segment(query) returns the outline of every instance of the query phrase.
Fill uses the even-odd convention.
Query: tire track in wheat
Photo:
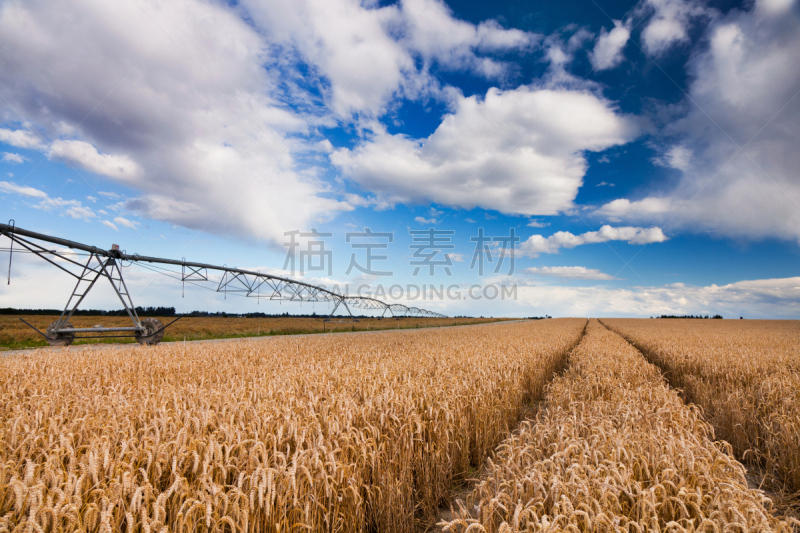
[[[771,512],[772,502],[762,492],[748,488],[744,467],[732,456],[729,444],[713,442],[713,430],[696,406],[686,404],[664,380],[660,371],[619,335],[592,319],[581,343],[571,352],[568,370],[548,386],[545,406],[534,421],[522,422],[519,431],[502,443],[493,459],[488,460],[480,481],[455,519],[442,525],[445,531],[464,533],[501,533],[575,531],[598,532],[605,531],[667,531],[678,532],[791,531],[791,522],[775,518]]]

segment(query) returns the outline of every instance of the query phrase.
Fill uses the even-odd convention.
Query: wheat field
[[[412,532],[435,521],[438,507],[448,499],[454,486],[476,468],[516,425],[524,408],[542,396],[544,387],[582,335],[586,319],[559,319],[450,329],[432,329],[335,336],[277,337],[248,342],[123,348],[112,350],[45,351],[0,359],[0,532],[47,531],[124,532],[261,531]]]
[[[200,340],[224,338],[314,333],[398,329],[411,329],[496,322],[503,319],[458,317],[454,318],[411,318],[391,319],[365,318],[355,322],[344,320],[323,323],[323,318],[278,317],[260,318],[222,317],[183,317],[165,330],[165,341]],[[50,323],[58,319],[60,315],[0,315],[0,348],[21,348],[47,346],[47,342],[36,332],[19,320],[20,316],[43,332]],[[97,324],[108,326],[130,326],[132,321],[126,316],[74,316],[69,321],[76,327],[91,327]],[[77,340],[76,344],[107,342],[137,342],[133,339],[110,338]],[[176,317],[158,317],[166,325]]]
[[[494,458],[488,461],[479,482],[456,519],[443,525],[445,531],[477,533],[546,532],[566,531],[583,532],[703,531],[707,532],[790,531],[791,524],[773,517],[770,500],[761,492],[747,487],[744,467],[730,454],[730,445],[713,441],[713,430],[695,406],[687,405],[664,381],[658,368],[648,362],[622,338],[593,319],[588,326],[586,335],[570,356],[568,370],[548,386],[545,401],[535,420],[522,422],[520,429],[500,445]]]
[[[736,320],[667,320],[603,319],[604,323],[627,338],[655,364],[664,370],[671,384],[683,390],[687,399],[701,406],[719,438],[730,442],[739,459],[762,466],[770,485],[789,494],[796,492],[794,506],[800,498],[800,328],[795,321]]]

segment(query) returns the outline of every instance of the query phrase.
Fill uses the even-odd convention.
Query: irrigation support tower
[[[368,310],[381,312],[381,317],[412,317],[445,318],[444,314],[396,303],[392,304],[370,297],[345,295],[301,281],[254,271],[209,264],[128,254],[115,245],[108,250],[19,228],[11,220],[9,225],[0,223],[0,233],[11,240],[9,251],[9,281],[15,244],[40,257],[75,278],[76,284],[59,319],[51,324],[44,333],[29,324],[53,345],[69,345],[77,338],[86,338],[109,333],[121,333],[120,337],[135,337],[141,344],[157,344],[163,337],[165,328],[174,322],[164,325],[156,318],[139,318],[122,275],[123,262],[181,266],[179,281],[184,282],[209,282],[208,270],[222,272],[222,277],[215,291],[273,300],[320,303],[332,303],[334,308],[325,320],[329,320],[342,305],[351,319],[355,320],[351,309]],[[75,328],[68,322],[85,297],[102,277],[108,280],[132,322],[131,327],[107,327]],[[74,259],[75,254],[63,249],[47,249],[36,241],[54,244],[89,254],[86,263]]]

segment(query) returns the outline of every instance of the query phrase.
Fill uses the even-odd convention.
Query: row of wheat
[[[46,353],[0,360],[0,531],[123,531],[127,532],[196,531],[412,531],[422,523],[430,523],[458,477],[479,465],[516,423],[525,404],[543,393],[544,386],[582,334],[586,322],[583,318],[459,328],[350,335],[270,338],[259,341]]]
[[[731,443],[739,459],[761,463],[774,482],[780,483],[790,492],[800,491],[800,329],[795,321],[691,320],[629,320],[603,320],[607,325],[624,336],[647,355],[648,359],[665,371],[670,383],[684,391],[687,399],[702,406],[718,437]]]
[[[545,401],[535,421],[523,422],[519,431],[504,442],[493,460],[487,461],[481,480],[462,508],[459,518],[445,525],[445,531],[493,532],[606,531],[626,532],[659,531],[705,531],[710,532],[789,531],[789,525],[773,517],[769,511],[770,502],[760,491],[748,489],[742,465],[728,453],[729,445],[712,442],[712,430],[695,407],[684,404],[676,392],[668,387],[658,370],[619,336],[592,319],[583,340],[571,354],[567,371],[549,386]]]

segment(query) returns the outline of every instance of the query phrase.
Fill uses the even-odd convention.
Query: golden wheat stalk
[[[604,320],[607,325],[624,336],[645,353],[650,361],[664,370],[673,385],[683,390],[687,399],[702,406],[718,437],[731,443],[737,456],[741,459],[764,468],[771,486],[785,489],[790,493],[800,493],[800,332],[796,321],[692,320]]]
[[[46,352],[0,360],[0,532],[7,531],[245,531],[380,531],[413,532],[418,525],[434,522],[440,504],[449,497],[452,484],[481,461],[515,426],[526,404],[542,395],[544,386],[580,337],[586,320],[564,319],[466,328],[414,330],[367,335],[271,338],[258,341],[124,349]]]
[[[546,401],[534,422],[523,422],[519,430],[499,447],[495,458],[486,464],[482,478],[455,520],[442,524],[445,531],[460,532],[637,531],[790,531],[790,525],[771,516],[771,502],[761,491],[748,489],[743,467],[729,454],[729,447],[713,441],[713,430],[695,407],[684,404],[678,394],[665,383],[658,368],[650,364],[621,337],[592,320],[584,338],[571,355],[568,371],[549,386]]]

